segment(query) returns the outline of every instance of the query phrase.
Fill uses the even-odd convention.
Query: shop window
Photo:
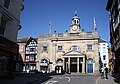
[[[40,71],[43,73],[47,73],[48,69],[48,66],[40,66]]]
[[[0,75],[2,75],[8,72],[8,71],[9,60],[10,59],[5,56],[0,56]]]

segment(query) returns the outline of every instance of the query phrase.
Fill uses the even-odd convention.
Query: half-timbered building
[[[27,71],[27,72],[31,70],[35,70],[36,69],[36,65],[37,53],[37,48],[38,44],[37,43],[37,39],[30,37],[18,37],[19,50],[20,56],[21,56],[23,61],[23,63],[22,67],[23,65],[22,69],[23,71]],[[15,68],[18,70],[19,70],[19,68]],[[17,65],[19,65],[18,63]]]

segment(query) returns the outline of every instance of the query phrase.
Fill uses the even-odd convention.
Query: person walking
[[[104,77],[104,68],[102,66],[101,71],[101,79],[105,78]]]
[[[108,69],[109,68],[105,67],[105,79],[108,79]]]

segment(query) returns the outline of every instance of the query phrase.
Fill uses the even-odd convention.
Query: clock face
[[[72,30],[75,31],[77,30],[77,26],[73,26]]]

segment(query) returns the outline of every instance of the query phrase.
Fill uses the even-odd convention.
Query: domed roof
[[[73,18],[75,19],[79,19],[79,18],[76,14]]]
[[[77,15],[77,11],[75,11],[73,19],[79,19],[79,17]]]

